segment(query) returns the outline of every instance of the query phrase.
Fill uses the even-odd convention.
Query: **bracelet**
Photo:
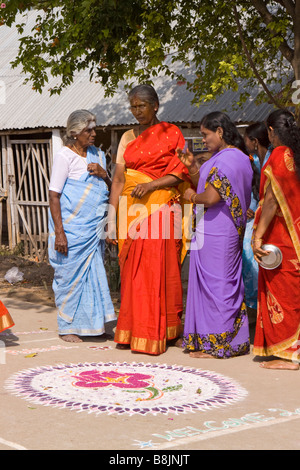
[[[189,176],[194,176],[199,173],[199,169],[196,169],[198,170],[194,173],[193,174],[189,173]]]
[[[254,241],[259,241],[263,242],[263,239],[261,238],[254,238],[253,241],[256,242]]]
[[[193,193],[190,197],[190,203],[191,201],[194,205],[195,204],[195,200],[197,196],[197,193]],[[194,201],[193,199],[194,196]]]

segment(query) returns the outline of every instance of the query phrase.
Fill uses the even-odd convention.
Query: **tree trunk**
[[[294,57],[292,63],[293,68],[298,91],[300,88],[300,0],[295,0],[295,10],[294,33]],[[299,126],[300,124],[300,102],[299,98],[295,104],[295,116]]]

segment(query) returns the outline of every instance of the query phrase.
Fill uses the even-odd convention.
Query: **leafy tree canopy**
[[[57,0],[31,1],[10,0],[0,6],[0,24],[18,28],[20,43],[18,55],[13,62],[13,66],[21,65],[35,89],[41,92],[50,74],[59,79],[58,85],[51,89],[50,93],[60,93],[63,88],[71,84],[77,71],[89,69],[90,79],[101,83],[105,88],[107,95],[115,93],[120,81],[133,82],[148,82],[159,74],[171,75],[178,80],[185,82],[194,95],[194,102],[198,103],[212,99],[228,89],[237,89],[239,81],[243,78],[251,86],[260,82],[264,87],[263,96],[276,101],[277,105],[290,104],[295,85],[294,80],[300,80],[300,0],[244,0],[237,2],[230,0],[69,0],[62,2]],[[25,34],[26,16],[31,9],[36,11],[36,23],[30,33]],[[275,84],[283,84],[281,94],[274,97],[267,91]],[[179,62],[185,72],[178,73],[175,66]],[[241,102],[247,97],[246,92],[241,98]],[[192,79],[189,72],[194,71]]]

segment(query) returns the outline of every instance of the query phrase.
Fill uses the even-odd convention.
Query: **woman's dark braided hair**
[[[222,112],[217,111],[208,114],[202,119],[200,125],[214,132],[216,132],[219,126],[223,131],[223,138],[227,145],[231,145],[239,149],[248,156],[249,154],[245,145],[244,140],[235,125],[227,114]],[[252,160],[250,160],[253,171],[252,189],[254,196],[258,201],[259,198],[259,178],[260,176],[258,171]]]
[[[263,122],[257,122],[247,127],[245,131],[245,135],[251,140],[257,139],[260,145],[265,148],[268,149],[270,145],[268,134],[268,130],[266,124]],[[254,167],[254,182],[255,190],[253,187],[253,194],[256,200],[259,201],[259,194],[260,176],[260,172],[255,164],[251,166]]]
[[[294,158],[296,168],[296,172],[299,179],[300,179],[300,130],[295,119],[293,114],[289,111],[284,109],[279,109],[272,112],[267,119],[267,126],[274,130],[275,135],[277,135],[282,144],[288,147],[292,150]]]

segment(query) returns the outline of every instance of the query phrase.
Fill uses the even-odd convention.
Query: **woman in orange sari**
[[[111,233],[114,227],[114,210],[118,212],[118,242],[121,279],[121,305],[115,335],[115,341],[119,349],[131,348],[131,350],[156,355],[163,353],[166,349],[166,341],[177,338],[181,334],[182,296],[181,274],[182,244],[181,207],[179,203],[180,194],[177,188],[187,170],[177,157],[176,149],[184,146],[184,138],[180,130],[174,125],[159,121],[156,115],[160,103],[155,90],[150,85],[139,85],[129,92],[130,110],[140,125],[124,133],[119,145],[114,176],[112,183],[108,220],[109,225],[107,242],[116,244]]]
[[[278,110],[271,113],[267,121],[270,142],[274,148],[268,160],[262,169],[262,174],[260,186],[260,204],[255,216],[253,236],[253,250],[255,259],[259,263],[268,252],[262,249],[262,245],[268,243],[276,245],[282,251],[282,262],[277,268],[270,270],[259,267],[257,320],[253,354],[260,356],[275,356],[270,360],[260,363],[262,367],[270,369],[299,369],[300,353],[300,131],[292,114],[285,110]]]
[[[14,326],[15,324],[12,318],[9,313],[4,304],[0,301],[0,333]]]

